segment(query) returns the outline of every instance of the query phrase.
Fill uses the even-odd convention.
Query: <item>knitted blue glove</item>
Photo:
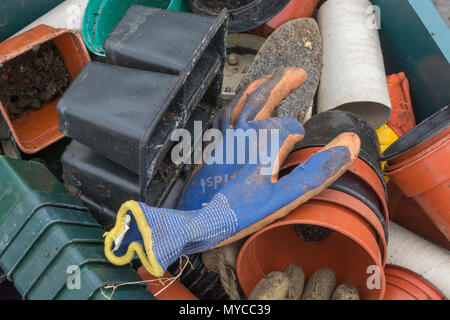
[[[295,144],[303,138],[304,130],[300,123],[291,118],[269,118],[274,108],[289,94],[295,90],[305,81],[306,75],[302,69],[288,68],[277,74],[257,80],[228,108],[223,111],[220,119],[222,129],[231,128],[235,135],[231,137],[225,134],[219,145],[205,162],[213,158],[226,160],[227,155],[233,164],[205,164],[195,173],[184,194],[178,210],[149,207],[142,203],[131,201],[124,203],[118,213],[115,227],[105,235],[105,254],[112,263],[122,265],[130,262],[137,254],[146,269],[155,276],[161,277],[169,266],[182,254],[191,254],[235,241],[251,234],[285,215],[327,187],[346,171],[359,153],[360,141],[355,133],[345,133],[337,137],[319,153],[315,154],[284,177],[278,179],[279,168]],[[245,142],[243,150],[236,142],[243,138]],[[207,181],[218,181],[216,185]]]

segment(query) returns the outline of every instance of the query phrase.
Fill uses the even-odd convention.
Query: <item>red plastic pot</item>
[[[288,265],[294,263],[302,267],[307,278],[320,268],[329,267],[335,272],[337,279],[337,284],[347,283],[356,287],[362,299],[367,300],[383,299],[385,288],[385,278],[383,268],[383,259],[377,239],[377,233],[363,216],[345,206],[329,201],[313,199],[294,210],[287,216],[252,235],[244,244],[239,254],[237,264],[237,274],[241,288],[248,297],[256,285],[264,276],[273,271],[282,271]],[[319,243],[309,242],[304,242],[296,232],[293,225],[304,224],[320,226],[333,230],[326,239]],[[379,287],[370,289],[367,287],[368,277],[372,275],[368,271],[370,266],[376,266],[379,273]]]
[[[307,18],[311,17],[319,1],[320,0],[291,0],[287,6],[278,14],[273,18],[263,25],[251,31],[251,33],[259,35],[264,37],[268,37],[272,32],[288,21],[293,20],[299,18]]]
[[[40,25],[5,41],[0,44],[0,64],[5,63],[41,44],[49,41],[53,41],[63,57],[67,68],[73,80],[77,76],[86,63],[90,61],[90,57],[80,34],[74,31],[66,29],[57,29],[44,25]],[[40,110],[32,111],[25,111],[21,117],[11,121],[8,114],[7,108],[0,102],[0,112],[8,126],[17,144],[21,151],[31,154],[39,151],[51,144],[63,138],[63,134],[58,130],[59,120],[56,110],[56,105],[59,99],[56,99],[44,105]]]
[[[164,285],[157,281],[149,282],[147,285],[147,290],[154,294],[160,292],[156,297],[157,300],[198,300],[182,283],[178,280],[174,282],[163,291],[159,292],[164,288]],[[138,269],[138,273],[141,278],[146,281],[151,280],[157,280],[158,278],[151,275],[143,266]],[[167,271],[163,277],[166,278],[172,278],[173,276]]]
[[[388,265],[385,270],[386,280],[386,290],[384,300],[445,300],[446,298],[434,285],[419,275],[407,269],[398,266]]]
[[[389,225],[389,214],[387,206],[386,195],[385,188],[383,182],[377,174],[363,159],[357,158],[348,170],[362,179],[376,194],[380,200],[382,207],[382,211],[383,217],[386,222],[387,226]],[[313,154],[318,152],[323,148],[319,147],[309,147],[292,152],[288,157],[283,164],[283,169],[289,168],[302,162],[307,160]]]
[[[413,149],[408,152],[410,156],[406,158],[402,154],[402,160],[395,158],[389,161],[386,169],[385,174],[390,177],[406,196],[414,199],[424,211],[429,218],[444,235],[448,239],[450,239],[450,134],[450,126],[432,139],[435,142],[431,144],[429,140]]]
[[[411,231],[430,241],[447,249],[450,250],[450,242],[434,224],[423,211],[420,206],[416,203],[414,199],[408,197],[400,190],[396,184],[391,181],[387,185],[387,189],[389,198],[389,202],[388,206],[391,220]]]

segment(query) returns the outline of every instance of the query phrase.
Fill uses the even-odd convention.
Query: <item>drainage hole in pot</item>
[[[296,233],[301,237],[304,242],[312,242],[317,244],[322,242],[329,237],[329,236],[332,231],[333,230],[323,227],[314,225],[302,224],[298,224],[294,226]]]
[[[7,111],[11,120],[17,119],[27,110],[38,110],[42,108],[44,104],[49,102],[61,96],[67,88],[71,81],[71,77],[65,65],[64,59],[53,41],[48,41],[40,46],[38,50],[30,50],[3,64],[0,68],[0,100]]]

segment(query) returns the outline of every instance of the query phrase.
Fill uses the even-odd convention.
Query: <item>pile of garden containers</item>
[[[99,0],[60,0],[24,1],[2,0],[0,18],[0,221],[0,299],[61,300],[193,300],[289,299],[290,293],[275,295],[282,285],[270,282],[273,276],[283,277],[298,266],[302,277],[289,277],[308,292],[321,272],[332,272],[332,292],[317,299],[400,300],[446,300],[450,295],[450,41],[450,31],[431,1],[417,0]],[[304,110],[287,98],[282,104],[284,110],[303,125],[306,134],[281,165],[280,176],[287,175],[343,132],[357,133],[362,147],[356,160],[333,184],[283,217],[258,230],[239,242],[180,257],[160,278],[155,277],[136,259],[124,266],[113,265],[105,256],[105,233],[114,226],[119,208],[130,199],[155,207],[174,209],[197,169],[195,162],[175,163],[171,156],[175,144],[172,135],[179,128],[191,134],[191,145],[201,144],[195,136],[218,124],[214,117],[229,103],[242,103],[236,97],[241,85],[260,70],[271,70],[272,64],[294,67],[286,56],[298,48],[286,47],[291,39],[299,39],[296,67],[320,61],[304,85],[312,101]],[[356,294],[336,295],[343,286]],[[295,24],[315,27],[310,30],[297,30]],[[268,284],[267,294],[254,293]],[[194,146],[188,158],[195,158]],[[301,101],[304,91],[296,92]]]

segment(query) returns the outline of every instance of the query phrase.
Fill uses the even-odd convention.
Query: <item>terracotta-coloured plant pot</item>
[[[76,77],[86,63],[90,61],[90,58],[81,36],[76,32],[65,29],[57,29],[44,25],[40,25],[17,36],[0,43],[0,64],[5,63],[41,44],[49,41],[53,41],[63,57],[67,68],[73,80]],[[0,101],[0,111],[14,138],[21,151],[31,154],[39,151],[51,144],[63,138],[63,134],[58,130],[59,121],[56,109],[56,105],[59,99],[57,98],[43,106],[40,110],[32,111],[26,110],[21,117],[11,121],[6,108]]]
[[[241,288],[248,297],[257,283],[267,274],[273,271],[282,271],[288,265],[294,263],[302,267],[307,279],[319,268],[329,267],[335,272],[337,279],[337,284],[347,283],[356,287],[362,299],[367,300],[383,299],[385,288],[385,279],[382,261],[382,254],[376,239],[376,232],[365,218],[347,207],[328,201],[313,199],[294,210],[287,216],[252,235],[245,243],[239,254],[237,264],[237,274]],[[327,238],[320,243],[308,242],[303,241],[293,227],[298,224],[305,224],[325,227],[332,230]],[[371,289],[367,285],[369,281],[371,267],[376,266],[379,286]]]
[[[386,291],[384,300],[445,300],[446,298],[435,286],[428,281],[412,271],[398,266],[388,265],[385,270],[386,280]]]
[[[291,0],[287,6],[279,13],[273,18],[263,25],[249,32],[263,37],[267,37],[274,31],[282,25],[287,22],[299,18],[310,18],[312,15],[319,1],[320,0]]]
[[[388,207],[389,209],[390,219],[403,227],[428,240],[449,250],[450,250],[450,242],[434,224],[423,211],[420,206],[416,203],[414,199],[407,197],[394,182],[391,181],[387,183],[387,187],[389,199]]]
[[[360,158],[357,158],[348,170],[349,171],[360,178],[366,184],[370,187],[379,199],[379,206],[381,206],[380,210],[388,228],[389,225],[389,214],[387,206],[387,200],[384,182],[380,178],[377,172],[374,171],[370,165]],[[322,147],[310,147],[308,148],[300,149],[295,151],[290,154],[283,164],[283,169],[291,167],[307,160],[312,155],[320,151]]]
[[[413,129],[416,124],[411,101],[409,86],[409,82],[404,72],[399,72],[401,73],[390,75],[387,78],[390,99],[392,104],[392,115],[386,124],[397,134],[398,138],[402,136],[412,129]]]
[[[162,283],[158,281],[149,282],[147,285],[147,290],[154,294],[160,292],[156,297],[157,300],[199,300],[182,284],[177,280],[165,289],[166,290],[160,291],[165,287]],[[146,281],[151,280],[157,280],[158,278],[151,275],[143,266],[138,269],[138,273],[141,278]],[[173,276],[167,271],[163,277],[166,278],[172,278]]]
[[[404,193],[408,197],[413,198],[421,207],[430,219],[445,236],[450,240],[450,133],[450,126],[443,132],[447,132],[443,137],[427,148],[418,152],[418,154],[393,165],[389,162],[385,172]]]

